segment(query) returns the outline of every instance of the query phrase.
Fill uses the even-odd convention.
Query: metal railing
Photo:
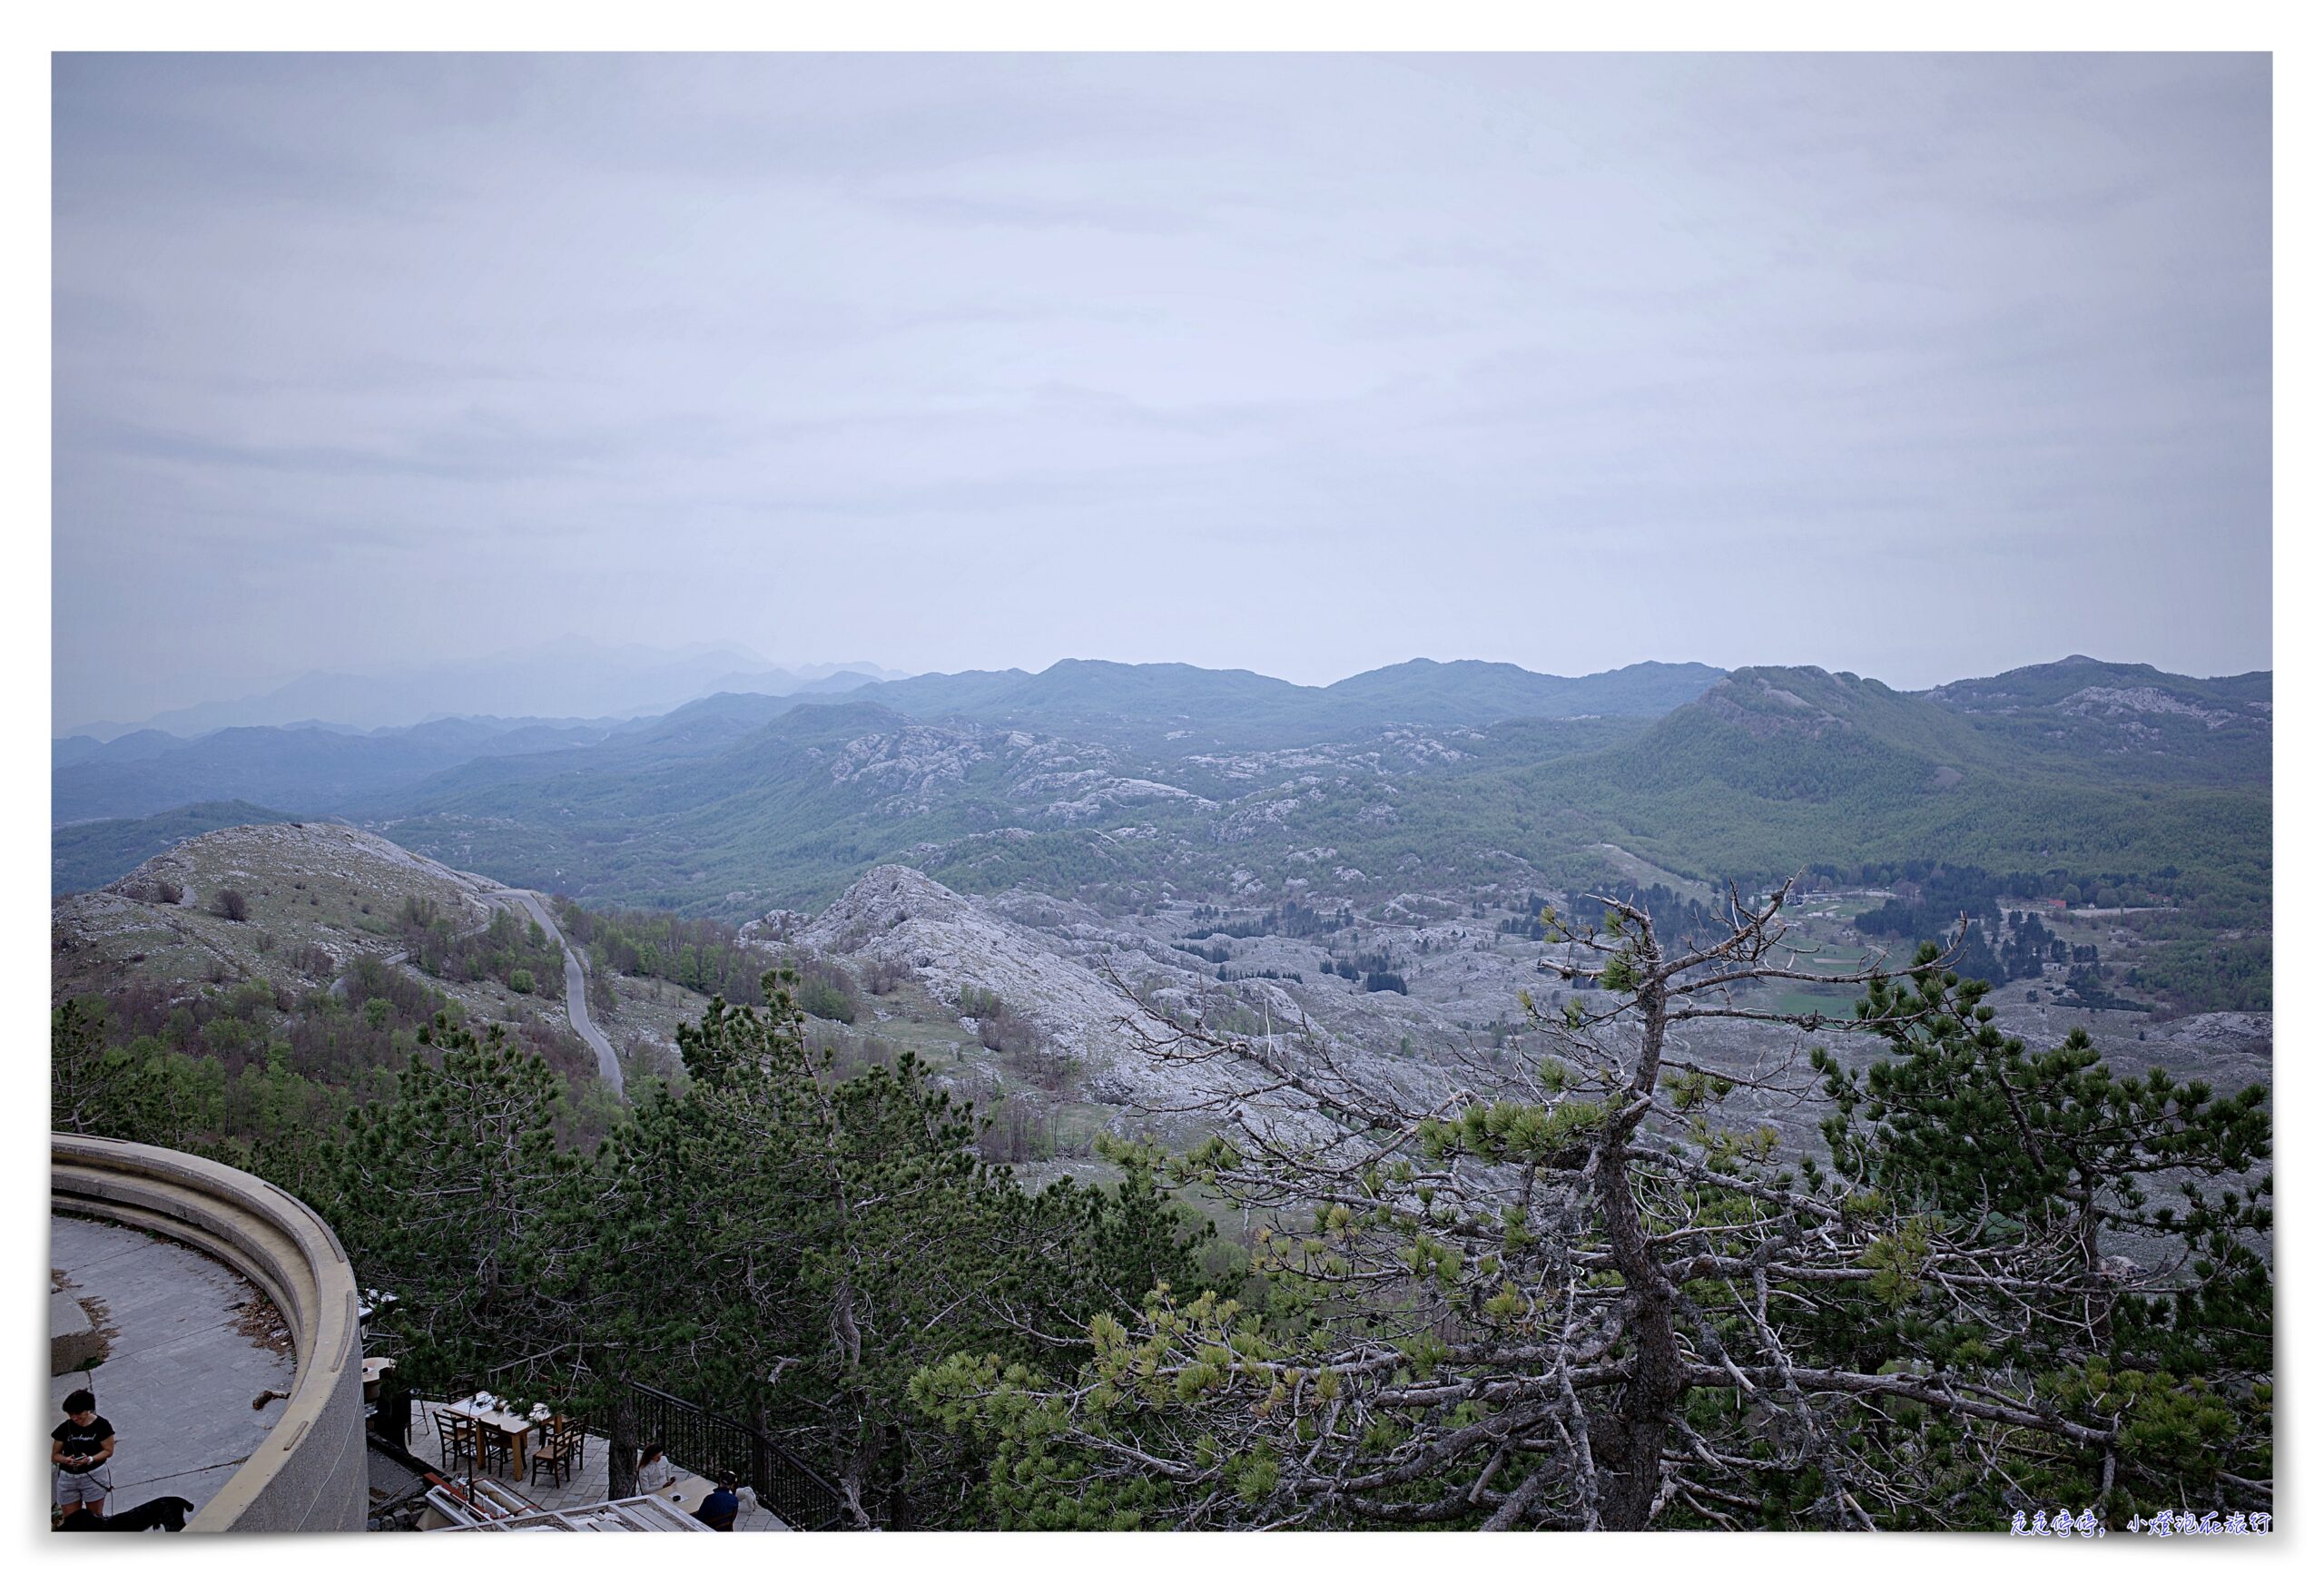
[[[677,1396],[635,1381],[615,1381],[609,1389],[625,1397],[635,1445],[659,1445],[674,1462],[704,1475],[730,1474],[752,1487],[763,1506],[793,1530],[822,1531],[854,1528],[844,1498],[838,1490],[802,1460],[753,1428]],[[592,1430],[610,1440],[614,1438],[602,1427]]]

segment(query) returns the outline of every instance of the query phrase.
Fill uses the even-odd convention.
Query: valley
[[[232,728],[175,749],[151,733],[58,747],[59,812],[125,806],[136,816],[59,825],[58,880],[105,880],[56,901],[56,995],[265,981],[288,998],[328,988],[358,958],[420,978],[470,1018],[535,1025],[617,1097],[634,1077],[675,1074],[675,1031],[707,1002],[677,971],[615,968],[588,920],[634,909],[699,920],[761,963],[725,980],[746,998],[761,968],[792,959],[830,974],[830,996],[862,1011],[822,1026],[872,1060],[909,1047],[1041,1141],[1013,1151],[1087,1155],[1096,1130],[1199,1132],[1188,1076],[1134,1058],[1141,1001],[1264,1039],[1305,1027],[1362,1068],[1408,1078],[1522,1050],[1528,991],[1552,1015],[1569,991],[1542,971],[1537,911],[1594,912],[1589,894],[1644,897],[1675,926],[1707,929],[1730,886],[1746,900],[1797,880],[1786,926],[1799,960],[1835,972],[1956,932],[2005,1029],[2053,1041],[2072,1024],[2226,1084],[2266,1075],[2270,724],[2265,677],[2202,682],[2080,658],[1909,695],[1846,674],[1644,665],[1579,680],[1417,661],[1320,689],[1190,667],[1064,663],[1047,672],[926,676],[800,696],[720,693],[663,714],[611,722],[443,721],[414,731]],[[420,962],[506,916],[532,954],[520,993],[507,949],[497,975]],[[1720,1026],[1701,1059],[1737,1071],[1801,1053],[1796,1029]],[[1849,998],[1768,984],[1752,1003],[1786,1015],[1845,1015]],[[261,799],[142,811],[188,789]],[[239,892],[246,919],[221,916],[223,891]]]
[[[807,975],[810,1035],[856,1069],[916,1051],[946,1089],[976,1105],[993,1127],[987,1147],[1034,1180],[1114,1178],[1097,1149],[1101,1133],[1190,1147],[1216,1130],[1222,1095],[1251,1072],[1157,1063],[1139,1045],[1167,1031],[1154,1013],[1177,1015],[1225,1036],[1313,1047],[1362,1079],[1407,1093],[1451,1093],[1465,1072],[1521,1064],[1549,1048],[1521,998],[1553,1018],[1570,998],[1596,1010],[1614,998],[1549,975],[1560,949],[1537,939],[1540,906],[1587,918],[1587,893],[1479,883],[1407,890],[1375,900],[1373,889],[1314,883],[1221,902],[1165,893],[1127,907],[1019,886],[980,896],[962,895],[913,867],[875,866],[822,909],[773,909],[733,930],[740,985],[779,965]],[[399,976],[474,1021],[524,1027],[559,1064],[581,1109],[600,1108],[638,1079],[681,1080],[675,1033],[708,1003],[667,965],[626,972],[573,927],[596,916],[419,856],[348,825],[285,823],[226,830],[189,840],[105,890],[58,901],[53,930],[54,994],[122,996],[138,983],[220,1001],[261,984],[282,1010],[345,991],[350,974]],[[2091,1007],[2076,992],[2083,959],[2117,984],[2154,951],[2122,914],[2054,908],[2036,929],[2060,957],[1994,985],[1997,1027],[2042,1048],[2083,1027],[2120,1063],[2233,1089],[2270,1077],[2273,1019],[2265,1012],[2179,1012],[2150,997]],[[1804,1057],[1813,1044],[1860,1063],[1881,1056],[1872,1037],[1714,1020],[1679,1041],[1685,1056],[1709,1069],[1790,1084],[1787,1102],[1747,1091],[1724,1109],[1735,1125],[1774,1126],[1794,1149],[1816,1146]],[[1909,941],[1863,933],[1857,921],[1900,900],[1887,890],[1805,890],[1785,915],[1786,948],[1799,964],[1831,974],[1908,957]],[[419,914],[479,939],[497,917],[525,919],[533,965],[473,978],[426,965],[409,944]],[[1700,932],[1720,899],[1619,847],[1599,845],[1600,890],[1646,899],[1676,925]],[[1768,984],[1745,1003],[1784,1013],[1846,1017],[1853,999]],[[246,915],[223,917],[221,898],[231,890]]]
[[[967,674],[868,685],[825,701],[721,693],[575,745],[511,721],[468,730],[470,756],[423,773],[401,740],[233,732],[115,767],[84,758],[57,769],[58,874],[81,882],[170,837],[169,808],[231,792],[271,809],[350,820],[423,853],[531,889],[741,920],[774,907],[822,905],[874,863],[901,860],[971,893],[1026,884],[1061,893],[1103,892],[1130,905],[1174,891],[1230,898],[1333,887],[1386,900],[1421,873],[1503,884],[1594,878],[1594,850],[1611,843],[1689,880],[1774,880],[1810,866],[1935,859],[2006,871],[2181,875],[2217,905],[2263,917],[2269,890],[2270,716],[2262,678],[2205,683],[2080,658],[1914,695],[1843,673],[1639,666],[1587,679],[1533,678],[1539,703],[1584,713],[1521,716],[1498,670],[1414,663],[1317,690],[1230,673],[1066,662],[1035,677]],[[350,739],[394,762],[399,783],[322,784],[348,758]]]

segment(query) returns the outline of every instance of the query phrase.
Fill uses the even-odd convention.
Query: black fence
[[[753,1489],[762,1505],[793,1530],[820,1531],[854,1528],[841,1491],[800,1460],[751,1427],[676,1396],[640,1384],[623,1381],[609,1389],[625,1396],[635,1445],[659,1445],[674,1463],[706,1476],[731,1475]],[[594,1431],[613,1438],[601,1427]]]

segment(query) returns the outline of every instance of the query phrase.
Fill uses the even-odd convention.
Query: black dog
[[[195,1503],[180,1497],[163,1496],[116,1514],[100,1517],[83,1508],[62,1519],[58,1531],[135,1531],[154,1529],[182,1530]]]

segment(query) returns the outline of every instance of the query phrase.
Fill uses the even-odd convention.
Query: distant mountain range
[[[1246,672],[1065,660],[1042,672],[973,672],[877,682],[839,671],[778,691],[773,682],[713,693],[662,713],[625,720],[456,716],[410,727],[358,731],[340,723],[221,729],[191,740],[148,728],[105,742],[82,734],[53,743],[53,823],[145,816],[189,803],[239,800],[321,813],[376,812],[403,805],[399,792],[464,765],[477,764],[476,778],[521,782],[568,770],[567,753],[595,749],[587,762],[600,771],[652,766],[722,745],[806,703],[844,698],[923,720],[952,717],[1185,754],[1309,742],[1370,733],[1395,721],[1467,726],[1518,717],[1655,716],[1694,696],[1724,674],[1708,665],[1648,664],[1579,679],[1536,674],[1508,664],[1418,660],[1352,677],[1327,687],[1306,687]],[[549,754],[537,769],[513,762]]]
[[[409,728],[357,733],[336,726],[229,727],[187,742],[146,730],[105,744],[76,737],[58,743],[53,778],[53,821],[61,824],[93,819],[138,818],[188,803],[240,800],[319,812],[359,805],[478,757],[510,757],[576,747],[603,740],[615,723],[460,718]]]
[[[568,638],[535,647],[507,650],[478,659],[419,666],[372,675],[313,671],[263,693],[162,713],[134,726],[107,721],[76,727],[67,736],[107,742],[143,729],[185,739],[227,729],[325,723],[352,731],[408,727],[447,715],[515,718],[623,718],[658,713],[720,690],[785,695],[795,692],[836,691],[903,675],[867,662],[780,668],[736,644],[707,644],[671,649]]]
[[[143,819],[103,820],[55,830],[52,841],[52,894],[60,895],[93,890],[116,880],[153,856],[193,837],[237,826],[284,822],[289,815],[241,801],[195,804]]]
[[[1911,694],[1843,672],[1651,664],[1569,679],[1482,663],[1415,661],[1313,688],[1239,671],[1067,660],[1043,672],[964,673],[854,684],[842,693],[720,693],[657,715],[623,721],[463,720],[365,735],[317,728],[229,731],[172,748],[143,734],[102,746],[59,745],[54,816],[135,823],[64,832],[93,860],[57,867],[78,882],[165,833],[169,811],[228,800],[363,822],[419,852],[519,885],[734,915],[828,899],[873,862],[906,860],[960,890],[1169,882],[1185,890],[1325,880],[1344,891],[1412,889],[1412,877],[1550,875],[1577,855],[1610,843],[1697,877],[1787,870],[1804,863],[1939,859],[2004,868],[2200,870],[2244,897],[2265,896],[2270,856],[2271,675],[2201,680],[2077,657]]]
[[[1298,745],[1403,722],[1443,725],[1481,725],[1513,718],[1656,717],[1697,696],[1725,674],[1708,664],[1647,663],[1578,678],[1535,674],[1507,664],[1416,659],[1313,688],[1240,670],[1218,671],[1176,664],[1137,664],[1066,659],[1036,674],[1017,670],[927,675],[855,689],[846,696],[919,718],[969,717],[989,723],[1074,733],[1115,744],[1178,744],[1178,752]]]

